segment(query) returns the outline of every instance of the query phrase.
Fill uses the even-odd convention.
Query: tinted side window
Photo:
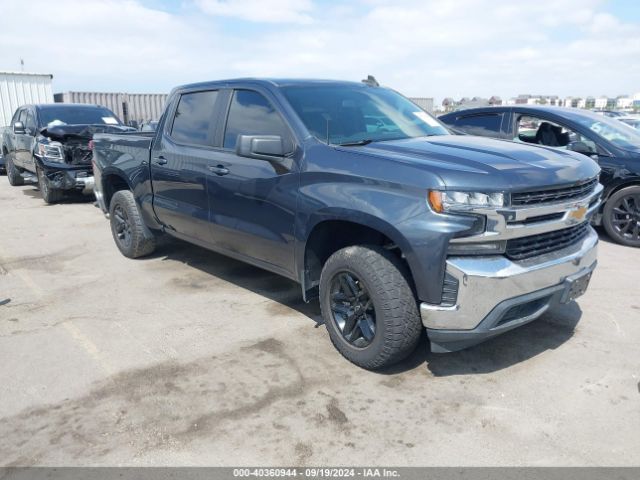
[[[224,136],[224,148],[235,148],[238,135],[280,135],[283,139],[285,145],[289,145],[289,132],[282,118],[263,95],[257,92],[246,90],[236,90],[233,95]]]
[[[36,128],[36,124],[34,116],[32,112],[31,111],[27,111],[27,115],[25,125],[26,129],[28,133],[35,133]]]
[[[470,135],[474,135],[494,137],[500,134],[503,113],[494,113],[492,114],[482,114],[456,118],[455,126],[463,130]]]
[[[215,102],[217,98],[218,91],[204,91],[200,92],[189,93],[181,95],[176,111],[170,136],[177,141],[190,144],[203,145],[208,145],[212,127],[212,120]]]

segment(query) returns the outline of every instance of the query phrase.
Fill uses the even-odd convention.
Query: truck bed
[[[153,132],[132,132],[130,133],[106,134],[96,134],[93,139],[93,156],[94,164],[98,169],[103,171],[110,166],[116,164],[125,170],[129,170],[140,166],[148,161],[151,144],[155,133]]]
[[[101,188],[102,178],[117,171],[126,175],[125,181],[129,184],[130,179],[139,178],[148,174],[148,164],[151,145],[156,132],[129,132],[114,134],[96,134],[93,139],[93,154],[94,176],[97,187],[94,192],[101,208],[106,212],[108,208],[104,202],[104,193]]]

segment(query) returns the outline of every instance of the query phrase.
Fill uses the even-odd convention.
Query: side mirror
[[[25,127],[23,123],[19,121],[16,121],[14,124],[13,129],[13,133],[16,134],[26,134],[26,132]]]
[[[595,155],[596,153],[587,143],[580,141],[576,141],[568,144],[566,149],[589,156]]]
[[[240,156],[270,161],[277,160],[282,160],[287,152],[286,151],[282,137],[277,135],[239,135],[236,144],[236,154]]]

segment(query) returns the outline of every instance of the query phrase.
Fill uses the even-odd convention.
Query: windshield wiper
[[[339,146],[361,146],[370,144],[374,140],[370,139],[363,139],[361,140],[353,141],[336,144]]]

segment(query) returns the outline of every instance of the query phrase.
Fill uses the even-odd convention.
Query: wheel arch
[[[117,171],[111,171],[107,170],[102,173],[101,183],[103,198],[107,211],[108,211],[112,197],[117,191],[126,190],[133,191],[129,182],[125,175]]]
[[[603,200],[603,206],[609,198],[619,191],[625,188],[632,186],[640,186],[640,176],[632,176],[634,177],[629,177],[622,179],[610,188],[606,190]]]
[[[359,212],[355,215],[344,212],[334,212],[330,215],[325,214],[308,223],[304,239],[296,253],[296,263],[304,299],[308,300],[317,296],[317,289],[320,279],[320,273],[325,262],[334,252],[348,246],[368,244],[381,246],[395,253],[398,257],[407,267],[409,284],[415,289],[414,281],[410,266],[406,260],[405,255],[409,248],[408,243],[396,228],[385,221],[370,214]]]

